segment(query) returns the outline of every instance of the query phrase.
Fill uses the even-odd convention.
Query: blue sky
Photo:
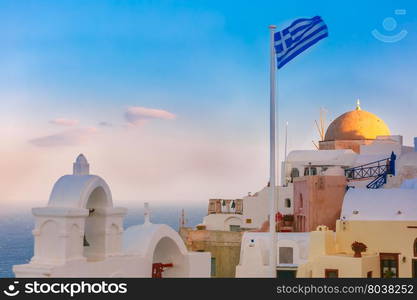
[[[60,132],[49,123],[56,118],[76,119],[84,127],[101,129],[99,122],[109,123],[108,138],[124,134],[115,129],[126,125],[124,115],[128,107],[136,106],[162,110],[175,114],[175,121],[159,120],[153,122],[136,134],[147,134],[155,140],[169,136],[179,136],[189,141],[200,139],[208,144],[218,143],[239,149],[252,146],[257,148],[250,154],[259,156],[260,169],[253,167],[249,172],[260,172],[254,189],[259,188],[266,178],[268,121],[268,24],[283,28],[296,18],[320,15],[329,26],[329,36],[285,66],[278,74],[278,94],[280,130],[282,141],[282,124],[289,121],[290,149],[307,149],[313,147],[311,140],[318,138],[313,121],[318,118],[320,106],[327,108],[329,120],[355,107],[356,97],[361,99],[363,109],[373,112],[386,121],[393,134],[403,134],[408,145],[416,134],[417,86],[416,72],[417,68],[417,3],[413,1],[291,1],[25,1],[2,1],[0,5],[0,91],[2,133],[15,143],[14,153],[20,147],[31,147],[39,155],[46,155],[27,141]],[[375,29],[386,35],[394,35],[407,29],[407,37],[395,43],[385,43],[374,38],[370,32]],[[58,149],[72,158],[77,151],[89,151],[99,162],[99,142],[95,140],[96,150],[80,145]],[[397,20],[397,27],[391,31],[385,30],[381,22],[390,16]],[[51,160],[58,151],[44,148]],[[406,15],[395,15],[395,9],[406,9]]]

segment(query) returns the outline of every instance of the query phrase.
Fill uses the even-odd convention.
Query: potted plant
[[[294,215],[291,214],[287,214],[283,216],[284,226],[291,226],[294,220]]]
[[[394,278],[395,274],[392,270],[386,270],[383,274],[383,278]]]
[[[196,229],[199,230],[205,230],[206,228],[206,226],[202,224],[200,224],[196,226]]]
[[[366,251],[367,250],[367,246],[363,243],[355,241],[356,242],[352,243],[351,247],[354,252],[354,257],[362,257],[361,253]]]

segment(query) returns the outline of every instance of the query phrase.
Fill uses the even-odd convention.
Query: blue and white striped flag
[[[275,33],[274,38],[274,43],[277,59],[277,65],[278,69],[282,68],[287,63],[301,53],[322,39],[328,36],[328,30],[327,26],[319,15],[310,19],[306,18],[299,19],[295,21],[288,27],[281,31]]]

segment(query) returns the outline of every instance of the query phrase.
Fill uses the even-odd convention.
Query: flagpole
[[[269,254],[270,276],[274,278],[276,277],[277,256],[277,250],[276,221],[275,217],[276,213],[276,164],[275,158],[276,152],[275,146],[276,136],[276,108],[275,99],[276,77],[275,79],[276,71],[276,65],[274,43],[274,35],[276,27],[275,25],[269,25],[270,33],[270,182],[269,186],[270,194],[270,211],[269,215],[270,233],[270,249]]]

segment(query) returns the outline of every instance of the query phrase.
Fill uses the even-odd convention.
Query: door
[[[296,278],[296,270],[277,270],[277,278],[281,278],[279,279],[286,278]]]
[[[413,278],[417,278],[417,259],[413,259],[412,262],[412,270]]]
[[[338,278],[339,276],[338,269],[325,269],[325,278]]]
[[[380,253],[380,258],[381,274],[381,278],[397,278],[398,276],[398,265],[399,267],[398,260],[398,253]]]

